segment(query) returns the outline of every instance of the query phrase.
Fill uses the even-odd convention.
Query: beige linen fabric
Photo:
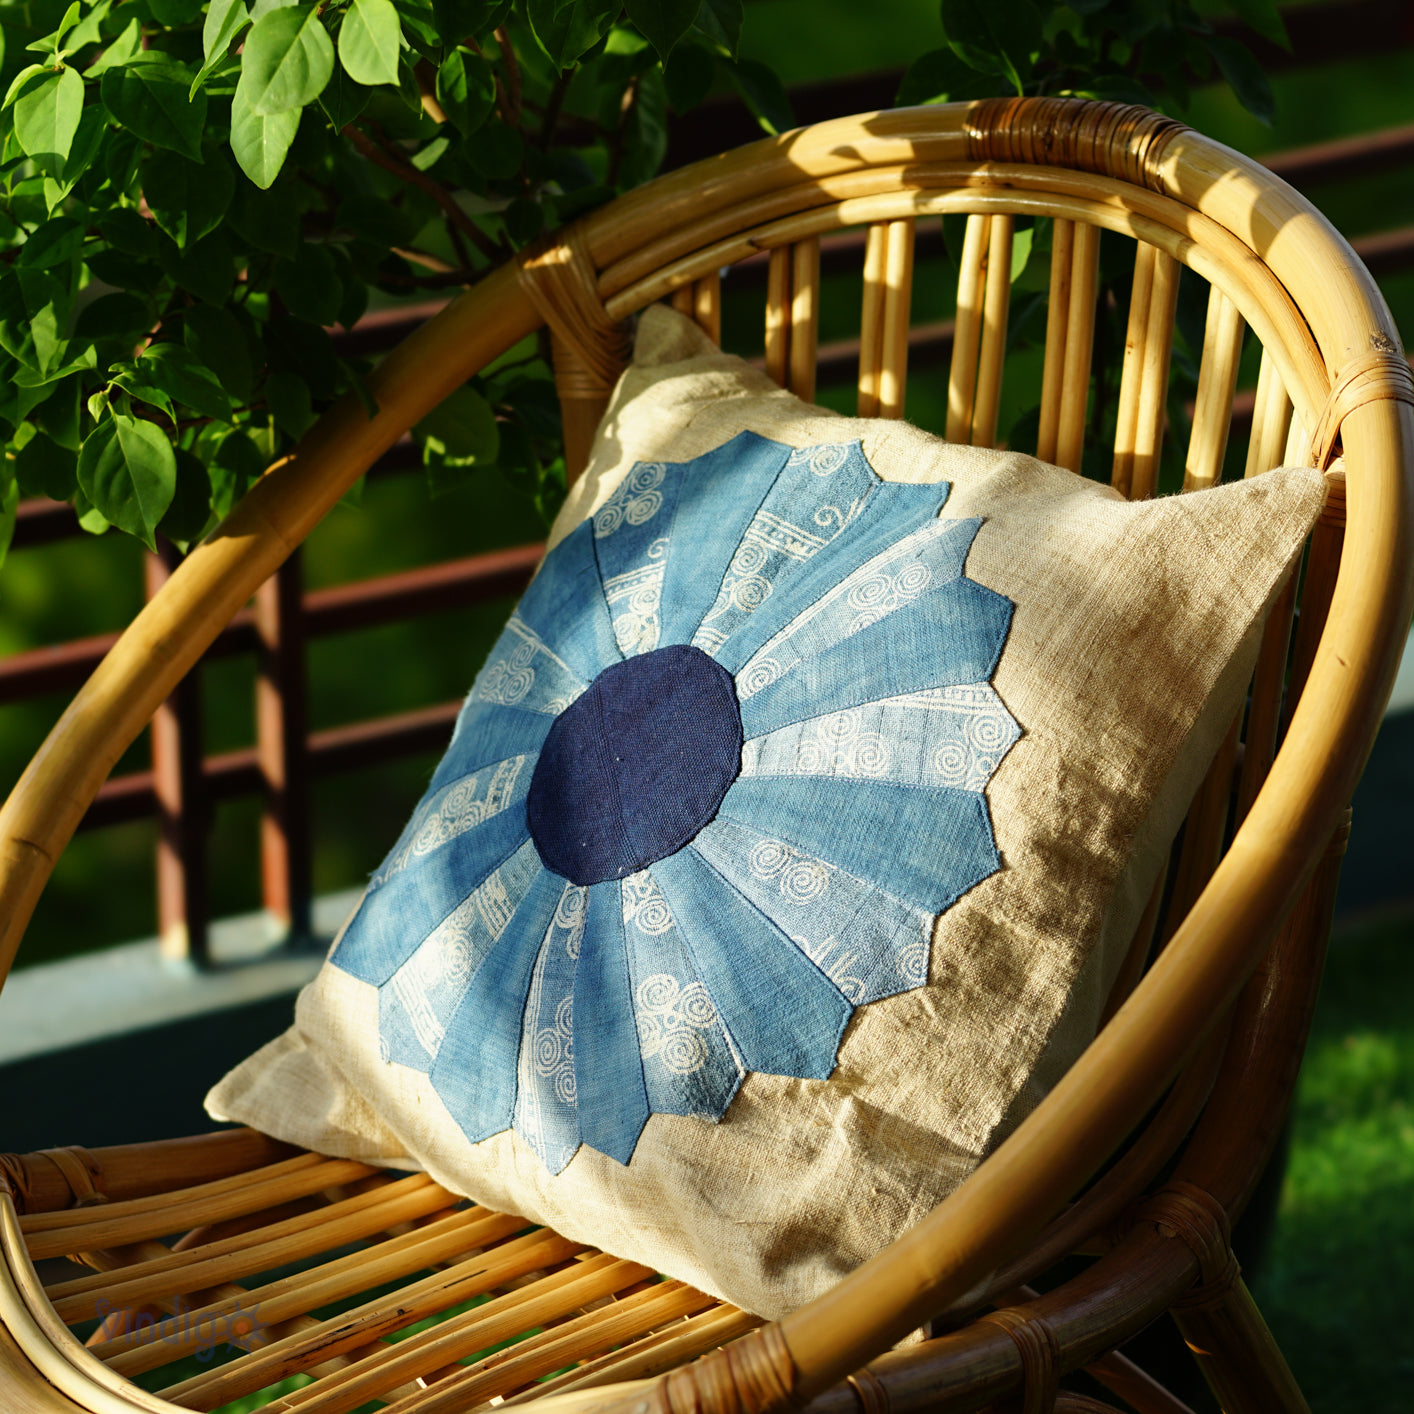
[[[965,573],[1014,601],[1016,614],[992,685],[1024,731],[986,788],[1002,868],[962,897],[936,924],[930,984],[856,1010],[829,1081],[750,1074],[721,1123],[654,1114],[627,1168],[586,1147],[555,1177],[512,1131],[469,1145],[424,1074],[378,1059],[377,990],[328,964],[300,996],[294,1027],[228,1075],[208,1097],[209,1111],[322,1152],[426,1170],[447,1187],[668,1273],[772,1319],[816,1296],[934,1207],[1042,1096],[1093,1035],[1105,996],[1189,800],[1242,701],[1263,613],[1323,505],[1323,477],[1299,468],[1184,497],[1129,504],[1108,489],[1020,454],[949,445],[904,423],[845,419],[802,403],[735,358],[720,353],[689,321],[658,305],[641,316],[635,365],[623,376],[583,476],[552,531],[552,544],[600,506],[636,461],[692,459],[746,429],[795,446],[860,439],[869,462],[884,480],[951,482],[944,518],[983,517]]]

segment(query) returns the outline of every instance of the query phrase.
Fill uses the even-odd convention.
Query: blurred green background
[[[1403,1414],[1414,1369],[1414,1331],[1390,1298],[1414,1272],[1414,1083],[1414,913],[1397,911],[1343,922],[1337,934],[1296,1110],[1292,1155],[1271,1252],[1256,1284],[1257,1296],[1319,1414]],[[306,587],[316,588],[538,538],[544,530],[531,504],[495,474],[431,502],[418,473],[371,479],[360,507],[340,505],[310,539],[305,552]],[[310,649],[311,726],[317,729],[455,698],[464,692],[510,606],[509,601],[316,641]],[[1275,75],[1276,120],[1265,128],[1219,88],[1196,91],[1186,121],[1252,156],[1414,122],[1414,52],[1407,49]],[[934,0],[758,0],[748,6],[743,51],[769,60],[789,85],[905,65],[941,41]],[[135,542],[112,534],[15,552],[0,572],[0,655],[124,626],[141,603],[142,550]],[[21,966],[154,933],[152,863],[156,826],[140,823],[79,836],[58,865],[20,956]],[[315,794],[315,887],[321,893],[360,883],[394,838],[436,763],[425,756],[318,782]],[[252,799],[219,808],[211,844],[213,912],[218,917],[259,908],[258,803]],[[1414,169],[1392,175],[1335,182],[1307,193],[1350,238],[1414,224]],[[254,664],[231,658],[205,668],[208,751],[228,750],[253,741]],[[0,787],[7,791],[65,704],[59,697],[0,707]],[[946,318],[953,301],[946,267],[922,264],[915,284],[915,319]],[[910,378],[910,417],[939,432],[945,371],[928,368]],[[759,351],[759,304],[730,303],[725,343]],[[1401,327],[1414,329],[1414,271],[1390,277],[1382,285]],[[821,338],[855,333],[858,301],[845,284],[829,291],[843,312]],[[1024,376],[1009,391],[1003,427],[1025,406]],[[118,769],[146,767],[146,743],[140,740]],[[847,409],[852,394],[822,399]]]

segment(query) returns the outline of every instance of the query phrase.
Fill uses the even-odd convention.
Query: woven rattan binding
[[[1140,106],[1065,98],[1010,98],[982,100],[969,111],[966,123],[969,156],[972,160],[1051,165],[1092,172],[1160,191],[1165,189],[1158,171],[1166,144],[1175,136],[1188,130],[1183,124]]]
[[[1323,470],[1330,466],[1337,454],[1340,427],[1346,417],[1355,409],[1376,401],[1389,400],[1414,405],[1414,371],[1402,355],[1394,351],[1377,350],[1354,360],[1343,368],[1335,380],[1314,432],[1312,442],[1314,465]]]
[[[1059,1341],[1053,1327],[1042,1318],[1028,1314],[1024,1308],[1004,1307],[978,1317],[979,1322],[997,1325],[1011,1337],[1020,1355],[1022,1372],[1022,1398],[1018,1406],[1019,1414],[1049,1414],[1055,1405],[1061,1371],[1061,1354]]]
[[[1192,1251],[1199,1264],[1199,1283],[1175,1303],[1175,1309],[1201,1310],[1220,1303],[1240,1279],[1240,1268],[1231,1246],[1230,1220],[1224,1207],[1205,1190],[1183,1180],[1173,1180],[1166,1187],[1143,1202],[1136,1211],[1136,1218],[1154,1223],[1162,1235],[1179,1238]]]
[[[687,1366],[675,1370],[655,1387],[650,1408],[654,1414],[768,1414],[797,1408],[801,1402],[795,1393],[795,1366],[779,1326],[768,1325]]]

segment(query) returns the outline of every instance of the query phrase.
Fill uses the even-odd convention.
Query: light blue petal
[[[544,642],[552,642],[557,655],[577,677],[587,684],[606,667],[620,659],[601,583],[591,524],[584,521],[549,553],[518,605],[516,615]]]
[[[557,716],[584,691],[587,685],[518,614],[513,614],[493,648],[475,681],[467,700],[467,705],[487,703]]]
[[[834,866],[808,857],[782,842],[732,820],[718,819],[700,833],[693,846],[734,886],[794,941],[854,1006],[927,984],[933,916]]]
[[[381,1058],[427,1072],[438,1053],[452,1017],[464,995],[468,983],[507,928],[542,867],[533,843],[527,841],[431,932],[379,990]]]
[[[631,983],[627,963],[619,881],[606,881],[588,889],[585,926],[577,971],[573,1022],[576,1089],[582,1142],[627,1165],[650,1113],[633,1015]]]
[[[970,888],[1000,868],[984,795],[946,788],[927,788],[823,777],[767,778],[738,778],[726,795],[718,817],[750,826],[811,858],[822,860],[936,916]]]
[[[843,579],[908,534],[934,520],[948,497],[949,484],[913,485],[878,481],[857,443],[838,448],[805,449],[794,455],[745,535],[717,601],[693,641],[735,674],[763,645]],[[837,472],[825,479],[811,473],[808,457],[816,451],[849,453]],[[828,542],[828,555],[814,553]]]
[[[466,702],[460,711],[452,740],[436,769],[427,794],[417,808],[419,815],[430,795],[484,767],[516,756],[538,753],[555,719],[544,713],[483,702]]]
[[[367,893],[329,960],[358,979],[377,985],[385,983],[438,925],[529,838],[523,805],[499,812],[461,838],[456,848],[444,850],[413,867],[396,872],[382,887]]]
[[[504,932],[471,975],[430,1072],[431,1083],[470,1142],[475,1143],[511,1127],[516,1100],[517,1064],[525,1003],[540,941],[551,927],[565,882],[543,869],[535,875],[526,894]]]
[[[1021,731],[988,683],[937,688],[863,704],[845,711],[807,718],[744,743],[741,770],[742,776],[825,775],[982,791]]]
[[[654,875],[668,902],[678,930],[741,1059],[749,1070],[823,1080],[832,1073],[839,1042],[853,1009],[833,985],[778,926],[752,905],[691,846],[654,865]]]
[[[726,1111],[745,1073],[709,993],[678,934],[670,908],[648,870],[622,880],[624,923],[633,993],[633,1006],[650,1109],[655,1113],[703,1116],[715,1121]]]
[[[575,1082],[573,1038],[573,1004],[579,952],[585,920],[586,890],[567,883],[538,956],[525,1009],[520,1046],[514,1128],[532,1147],[550,1173],[560,1174],[573,1158],[581,1143]]]
[[[1007,598],[968,579],[954,579],[805,660],[790,663],[781,676],[765,682],[761,674],[776,661],[761,654],[755,661],[760,687],[751,692],[750,668],[737,677],[738,695],[750,691],[740,705],[744,737],[748,740],[808,718],[842,712],[869,702],[933,688],[974,683],[991,677],[1009,631],[1014,606]]]
[[[687,643],[712,607],[743,534],[791,454],[790,448],[750,432],[742,432],[720,447],[685,464],[682,489],[671,529],[671,553],[667,555],[661,593],[661,643]]]

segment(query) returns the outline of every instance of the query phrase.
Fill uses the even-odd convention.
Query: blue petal
[[[633,989],[634,1012],[650,1109],[655,1113],[704,1116],[715,1121],[725,1112],[743,1079],[744,1070],[708,990],[694,966],[675,925],[670,908],[648,870],[622,880],[625,934]]]
[[[1014,607],[1007,598],[968,579],[955,579],[805,660],[792,663],[784,673],[744,698],[741,712],[744,738],[751,739],[804,719],[846,710],[877,700],[933,688],[986,681],[993,674],[1009,630]],[[749,688],[750,665],[737,679],[739,694]],[[771,660],[760,654],[754,662],[758,670]]]
[[[587,686],[518,613],[514,613],[489,654],[486,663],[478,674],[467,700],[468,705],[486,703],[556,716],[580,695]]]
[[[585,920],[586,890],[567,883],[537,960],[526,1004],[520,1046],[514,1127],[553,1175],[564,1171],[581,1144],[575,1080],[573,1038],[573,1004],[578,958]]]
[[[986,800],[982,794],[947,788],[929,788],[825,777],[739,778],[729,790],[718,817],[736,821],[871,883],[894,896],[936,915],[1000,867],[1000,857],[994,845]]]
[[[694,964],[745,1065],[753,1071],[825,1080],[832,1072],[839,1043],[853,1008],[782,930],[743,897],[691,846],[654,865],[654,872]]]
[[[661,637],[663,643],[687,643],[712,606],[745,530],[771,486],[787,462],[792,449],[751,432],[742,432],[720,447],[685,464],[682,489],[671,531],[671,552],[667,557],[661,596]]]
[[[620,658],[601,584],[591,524],[584,521],[549,553],[518,605],[516,614],[544,641],[553,643],[555,652],[586,685],[604,668]]]
[[[444,850],[415,867],[400,871],[380,888],[368,892],[331,956],[332,963],[361,980],[377,985],[385,983],[429,934],[529,837],[523,803],[498,813],[462,838],[456,848]]]
[[[904,537],[934,520],[948,497],[949,483],[921,485],[882,482],[870,493],[860,509],[831,543],[828,555],[815,557],[795,568],[777,584],[775,591],[761,606],[732,625],[726,642],[708,651],[734,674],[766,643],[839,582]]]
[[[632,993],[626,955],[619,881],[608,881],[589,888],[586,919],[577,972],[573,1021],[576,1088],[582,1141],[623,1164],[628,1163],[649,1113],[649,1109],[632,1006]]]
[[[434,929],[379,990],[380,1044],[383,1059],[428,1072],[470,980],[506,929],[542,867],[534,845],[527,841]]]
[[[519,755],[538,752],[553,724],[554,718],[544,713],[490,703],[467,701],[459,714],[453,737],[433,776],[428,795],[488,765]]]
[[[502,935],[470,978],[430,1072],[431,1083],[470,1142],[475,1143],[511,1127],[516,1099],[517,1064],[525,1002],[540,944],[551,925],[563,891],[563,880],[541,869]]]
[[[758,831],[721,817],[701,832],[693,845],[740,892],[787,933],[854,1006],[924,985],[928,980],[933,916],[834,866],[803,855]]]

